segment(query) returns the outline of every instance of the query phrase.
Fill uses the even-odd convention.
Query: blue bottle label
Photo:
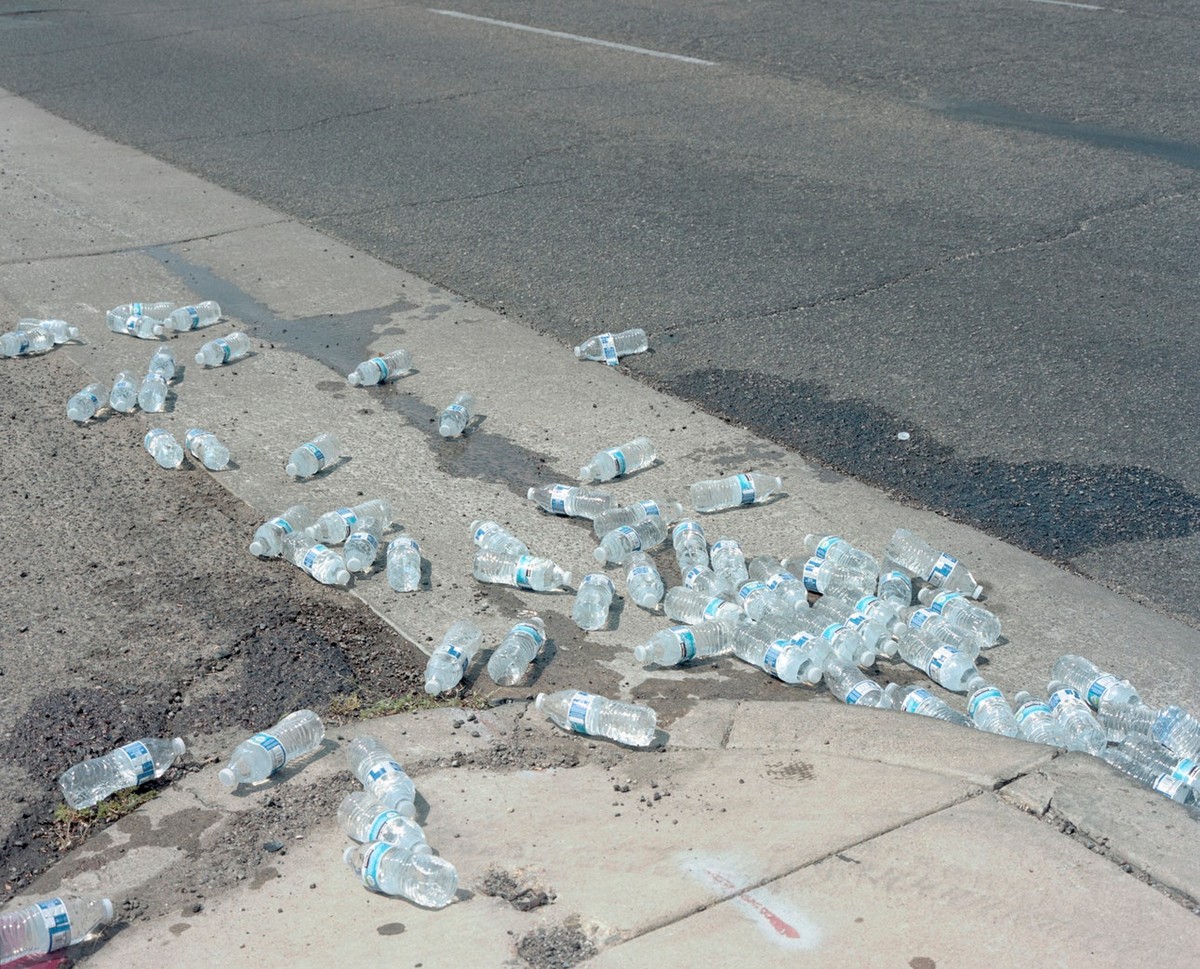
[[[99,399],[95,394],[89,393],[85,393],[84,396],[91,400],[95,407],[99,407],[100,403]]]
[[[682,576],[683,584],[686,588],[695,589],[695,582],[702,574],[709,571],[698,566],[690,569]]]
[[[1068,687],[1063,687],[1049,696],[1048,703],[1051,711],[1056,713],[1059,706],[1065,702],[1069,705],[1071,699],[1079,700],[1081,699],[1078,693]]]
[[[1171,774],[1164,773],[1158,777],[1152,785],[1152,789],[1174,800],[1181,788],[1184,787],[1184,782]]]
[[[533,625],[524,623],[519,623],[510,630],[510,636],[519,635],[524,635],[533,641],[536,646],[540,647],[545,642],[545,636],[543,632]]]
[[[968,704],[968,714],[973,717],[976,711],[983,702],[997,698],[1003,702],[1003,696],[1000,690],[994,687],[990,687],[974,694]]]
[[[927,581],[939,585],[946,580],[958,563],[957,559],[944,553],[942,553],[927,577]]]
[[[514,581],[516,586],[521,588],[532,589],[532,581],[531,574],[534,563],[533,559],[529,556],[521,556],[517,561],[515,569]]]
[[[401,552],[410,551],[419,554],[420,550],[418,542],[409,536],[400,536],[390,542],[389,548],[397,552]]]
[[[131,315],[138,316],[144,315],[143,311],[144,307],[144,304],[138,303],[130,304],[130,311]]]
[[[584,577],[580,584],[580,589],[586,586],[595,586],[607,590],[610,596],[615,593],[615,587],[611,580],[605,575],[598,573],[591,573]]]
[[[661,517],[661,510],[656,501],[651,499],[638,502],[638,505],[643,509],[647,516]]]
[[[363,862],[362,875],[363,884],[368,888],[374,891],[380,891],[378,880],[378,869],[383,857],[393,846],[383,842],[373,845]]]
[[[736,540],[730,539],[723,539],[714,544],[711,548],[711,557],[715,558],[719,555],[723,555],[727,553],[732,556],[743,553],[740,545]]]
[[[272,761],[271,773],[277,771],[286,763],[287,753],[285,748],[276,737],[264,732],[260,732],[249,738],[248,743],[259,747],[271,755]]]
[[[780,658],[783,652],[790,644],[785,640],[780,639],[775,641],[767,647],[763,657],[762,664],[763,668],[768,672],[777,677],[779,676],[777,665]]]
[[[350,535],[347,541],[361,541],[371,546],[372,550],[377,551],[379,543],[379,540],[370,532],[363,531],[361,532],[355,532]]]
[[[301,568],[310,573],[319,556],[329,551],[327,547],[322,544],[315,544],[306,553],[300,564]]]
[[[807,560],[802,571],[802,580],[805,587],[812,592],[821,592],[819,577],[820,570],[825,560],[814,556]]]
[[[388,810],[379,813],[373,820],[366,837],[366,842],[371,842],[376,840],[381,830],[389,823],[395,819],[401,817],[399,813],[393,810]]]
[[[846,696],[845,702],[849,705],[853,705],[859,703],[863,697],[873,690],[878,689],[876,684],[867,678],[855,684]]]
[[[615,465],[615,471],[617,477],[625,474],[627,466],[626,458],[623,452],[620,448],[612,448],[604,452],[611,457]]]
[[[926,670],[927,674],[937,682],[937,675],[945,665],[960,655],[959,651],[955,648],[950,646],[942,646],[933,652],[928,662]]]
[[[389,760],[376,765],[367,771],[366,780],[372,784],[394,774],[406,775],[406,773],[401,765],[393,760]]]
[[[459,647],[453,644],[450,644],[445,647],[445,653],[452,661],[456,662],[460,669],[464,674],[469,663],[470,657]]]
[[[605,363],[610,366],[617,366],[619,358],[616,350],[614,336],[610,333],[600,334],[598,338]]]
[[[1045,703],[1039,702],[1027,702],[1020,707],[1016,712],[1016,717],[1019,722],[1023,722],[1027,719],[1033,716],[1052,716],[1050,709]]]
[[[704,541],[704,533],[699,523],[690,520],[686,520],[677,524],[672,533],[673,544],[677,547],[684,540],[693,535],[697,536],[700,540]]]
[[[854,607],[856,611],[865,615],[872,605],[881,600],[875,595],[866,595],[855,602]]]
[[[1101,699],[1106,691],[1120,682],[1114,674],[1104,674],[1093,681],[1088,687],[1086,695],[1086,700],[1091,707],[1098,709]]]
[[[214,341],[215,345],[221,350],[222,358],[221,362],[225,363],[229,361],[232,353],[232,348],[228,341],[222,337]]]
[[[780,571],[771,575],[764,581],[767,588],[771,591],[775,591],[782,585],[789,582],[796,582],[795,576],[787,571]]]
[[[497,531],[499,527],[497,523],[490,522],[486,522],[476,529],[473,536],[473,541],[478,545],[482,546],[482,540],[492,533]]]
[[[963,597],[963,593],[959,592],[942,592],[935,596],[928,605],[929,609],[940,615],[947,603],[954,599]]]
[[[903,702],[903,710],[908,713],[917,713],[920,705],[927,700],[932,698],[932,694],[927,690],[923,688],[919,688],[910,692]]]
[[[447,414],[461,414],[465,416],[467,413],[466,408],[461,405],[456,403],[452,403],[446,407],[445,412]]]
[[[136,774],[135,785],[139,785],[153,778],[155,773],[155,767],[152,755],[144,743],[136,741],[120,748],[128,758]]]
[[[586,723],[587,716],[593,704],[597,700],[597,695],[582,691],[577,691],[572,697],[569,704],[567,719],[572,729],[577,733],[587,734]]]
[[[60,897],[36,903],[47,932],[49,943],[46,953],[54,952],[70,944],[71,934],[70,919],[65,905]]]
[[[709,620],[718,618],[720,611],[723,606],[732,605],[728,601],[719,596],[711,599],[704,607],[702,614],[704,620]]]
[[[302,445],[302,449],[306,450],[313,456],[317,463],[317,470],[319,470],[325,467],[326,457],[316,444],[311,441]]]
[[[195,329],[199,327],[200,321],[200,316],[196,308],[192,306],[182,308],[185,314],[186,314],[189,320],[189,325],[186,329]]]
[[[625,538],[630,552],[642,550],[642,544],[640,534],[631,526],[626,525],[618,527],[615,531]]]
[[[842,623],[834,623],[827,626],[821,633],[821,637],[827,641],[833,643],[839,632],[847,627]]]
[[[380,373],[379,382],[386,382],[390,373],[389,368],[386,362],[383,358],[377,357],[368,362],[375,364]]]
[[[656,571],[653,566],[647,565],[638,565],[629,571],[627,578],[627,582],[643,579],[650,579]]]
[[[285,518],[280,516],[274,518],[267,522],[267,526],[273,526],[281,531],[285,534],[292,534],[293,528]]]
[[[754,503],[756,499],[756,490],[752,480],[747,474],[740,474],[736,476],[738,485],[740,492],[740,504],[747,504]]]
[[[553,513],[560,514],[566,514],[566,510],[565,506],[566,500],[570,497],[574,490],[573,486],[563,485],[556,485],[551,489],[550,496],[550,508]]]
[[[748,601],[751,597],[761,591],[769,588],[766,583],[757,581],[745,583],[738,591],[738,597],[744,602]]]
[[[696,651],[695,636],[693,631],[687,627],[674,627],[670,631],[677,641],[679,646],[680,654],[680,662],[686,662],[696,657]]]
[[[335,509],[335,513],[345,522],[347,528],[352,528],[358,522],[358,518],[353,510],[347,507]]]
[[[831,535],[826,537],[819,542],[812,556],[823,559],[826,558],[828,553],[832,547],[844,541],[840,537]]]
[[[909,619],[909,627],[915,629],[920,629],[931,620],[937,617],[937,613],[928,608],[923,608],[913,612]]]

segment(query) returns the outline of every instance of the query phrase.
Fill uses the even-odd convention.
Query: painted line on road
[[[655,50],[563,32],[454,11],[441,9],[427,8],[432,13],[538,34],[655,57],[664,58],[704,66],[717,66],[717,62],[661,51]]]
[[[1106,9],[1096,5],[1074,2],[1069,2],[1069,0],[1027,0],[1030,2],[1064,6],[1069,7],[1094,11],[1100,11]]]

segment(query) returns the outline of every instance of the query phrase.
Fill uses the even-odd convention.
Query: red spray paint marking
[[[747,892],[738,894],[736,898],[758,912],[777,933],[787,938],[800,939],[800,933],[797,929],[774,913],[763,903]],[[709,869],[704,869],[706,873],[714,883],[729,890],[735,890],[735,884],[724,876]]]

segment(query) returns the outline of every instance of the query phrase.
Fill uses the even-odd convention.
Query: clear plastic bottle
[[[716,621],[695,626],[676,626],[657,632],[647,642],[634,647],[634,657],[639,663],[656,665],[662,667],[675,666],[697,659],[704,659],[731,654],[734,650],[733,634],[735,625],[726,621]]]
[[[51,350],[55,345],[54,336],[49,332],[40,328],[33,328],[26,330],[16,330],[0,335],[0,356],[7,357],[15,357],[39,354]]]
[[[980,653],[980,640],[973,634],[956,629],[946,622],[936,613],[926,607],[911,607],[901,612],[901,617],[891,628],[892,634],[898,638],[905,630],[916,633],[919,637],[931,643],[950,645],[967,655],[974,661]]]
[[[451,863],[433,854],[413,852],[385,842],[373,842],[346,847],[344,861],[368,889],[381,894],[405,898],[423,907],[438,909],[445,907],[454,899],[458,884],[457,871]]]
[[[1001,634],[1000,620],[991,611],[967,599],[963,593],[955,591],[938,591],[929,586],[918,591],[918,600],[952,627],[976,637],[983,648],[990,648],[998,642]]]
[[[655,610],[663,598],[665,591],[665,585],[659,572],[652,559],[644,551],[632,552],[629,558],[629,569],[626,576],[626,595],[642,609]]]
[[[889,632],[894,624],[900,617],[900,609],[892,602],[871,594],[855,597],[839,592],[832,592],[825,595],[814,605],[838,611],[841,615],[861,614],[873,623],[877,623]]]
[[[601,361],[611,366],[616,366],[620,357],[643,352],[648,349],[648,340],[645,330],[641,328],[632,328],[616,333],[607,332],[593,336],[574,348],[574,354],[577,359],[584,359],[592,361]]]
[[[154,459],[158,465],[166,469],[175,469],[181,465],[184,457],[183,449],[171,433],[162,428],[153,428],[144,436],[144,445],[146,450]]]
[[[460,683],[471,661],[479,649],[482,642],[482,630],[472,622],[464,619],[454,623],[446,633],[439,647],[432,652],[426,664],[424,689],[428,695],[435,695],[450,690]]]
[[[727,596],[727,591],[724,583],[712,569],[701,566],[695,566],[682,574],[682,583],[684,587],[711,596]]]
[[[801,580],[808,591],[824,594],[830,592],[859,596],[873,593],[876,586],[876,575],[869,573],[861,572],[845,564],[814,556],[805,562],[801,572]]]
[[[873,680],[865,676],[857,666],[845,662],[831,655],[825,659],[823,681],[833,695],[846,704],[877,708],[884,699],[883,689]]]
[[[431,849],[427,842],[423,829],[412,819],[389,807],[364,790],[348,794],[340,804],[338,812],[339,825],[350,838],[359,843],[382,842],[416,853],[430,853]]]
[[[804,631],[820,637],[829,643],[832,653],[845,663],[858,667],[868,667],[875,662],[876,654],[873,647],[867,643],[866,631],[871,627],[863,628],[847,622],[826,623],[824,618],[817,617],[814,612],[814,618],[819,618],[818,628],[808,628]]]
[[[472,537],[474,544],[482,549],[516,555],[525,555],[530,554],[527,545],[519,539],[501,524],[492,520],[476,520],[471,523]]]
[[[169,382],[176,376],[177,366],[172,352],[168,346],[160,346],[153,354],[148,364],[148,373],[159,373]]]
[[[71,420],[81,423],[88,421],[103,407],[107,405],[108,394],[100,383],[92,383],[75,394],[67,402],[67,414]]]
[[[683,519],[672,528],[671,536],[677,562],[681,575],[686,573],[689,569],[697,567],[709,568],[711,564],[708,551],[708,543],[702,525],[696,519]]]
[[[353,531],[348,536],[343,549],[343,557],[348,571],[353,572],[365,573],[371,570],[377,558],[383,530],[382,524],[370,515],[360,518]]]
[[[593,551],[593,557],[600,563],[624,564],[634,554],[658,546],[666,540],[666,526],[660,517],[650,516],[632,525],[620,526],[604,535],[599,544]]]
[[[137,404],[143,411],[155,413],[164,411],[168,391],[168,381],[161,373],[149,372],[143,378],[137,393]]]
[[[370,516],[382,523],[385,529],[394,523],[393,508],[389,500],[376,498],[366,501],[352,507],[341,507],[323,514],[313,523],[305,527],[311,538],[329,544],[339,544],[345,541],[348,536],[362,517]]]
[[[597,537],[602,537],[609,532],[624,525],[632,525],[648,517],[658,517],[666,526],[682,517],[684,509],[680,502],[652,498],[643,500],[627,506],[620,506],[602,512],[593,519],[593,530]]]
[[[422,559],[419,543],[406,532],[390,541],[386,551],[386,574],[389,587],[398,592],[412,592],[418,589],[421,581]]]
[[[1068,750],[1085,752],[1098,757],[1107,745],[1105,732],[1080,694],[1061,681],[1051,679],[1047,688],[1049,694],[1048,703],[1051,711],[1064,730]]]
[[[361,363],[347,377],[348,383],[355,386],[369,386],[391,382],[412,370],[412,360],[407,350],[398,349],[380,357],[373,357]]]
[[[883,571],[879,576],[876,594],[881,598],[894,604],[899,608],[905,608],[913,603],[913,589],[911,577],[904,571],[897,569]]]
[[[1106,762],[1144,786],[1159,793],[1177,803],[1192,804],[1196,799],[1195,792],[1187,783],[1167,772],[1162,771],[1155,763],[1149,762],[1123,744],[1106,748],[1100,755]]]
[[[753,473],[739,474],[719,479],[709,479],[693,483],[689,488],[692,507],[699,513],[709,513],[748,504],[761,503],[783,486],[780,477]]]
[[[1014,712],[1001,691],[995,686],[985,684],[970,692],[966,710],[978,729],[995,734],[1010,737],[1017,737],[1020,731]]]
[[[229,449],[212,433],[200,428],[190,428],[185,435],[184,446],[190,454],[210,471],[219,471],[227,468],[230,458]]]
[[[364,735],[354,739],[346,746],[346,757],[350,770],[363,786],[367,794],[388,809],[395,811],[403,817],[410,818],[416,815],[416,788],[411,778],[386,747],[376,737]]]
[[[1158,711],[1140,702],[1136,703],[1113,702],[1102,698],[1095,712],[1096,720],[1104,731],[1109,742],[1118,743],[1130,736],[1135,736],[1148,738],[1152,736],[1153,725],[1158,716]]]
[[[617,499],[609,492],[602,489],[573,486],[560,483],[529,488],[526,499],[533,501],[546,511],[559,515],[593,519],[602,512],[617,507]]]
[[[723,536],[711,545],[709,552],[711,567],[722,582],[723,591],[733,595],[749,578],[745,554],[738,540]]]
[[[608,623],[609,613],[615,592],[612,580],[602,573],[591,573],[584,576],[577,588],[575,601],[572,610],[572,619],[582,630],[591,631],[603,628]]]
[[[124,332],[126,322],[131,316],[147,317],[154,321],[161,321],[174,310],[177,304],[169,301],[159,301],[150,303],[138,302],[121,305],[107,311],[106,320],[108,328],[115,332]]]
[[[807,588],[797,577],[783,567],[780,561],[772,556],[761,555],[749,560],[748,571],[751,578],[765,583],[768,589],[773,595],[780,610],[800,612],[808,609]]]
[[[126,318],[121,328],[116,332],[123,332],[136,338],[149,340],[159,338],[158,328],[161,324],[159,320],[149,316],[133,314]]]
[[[351,577],[343,558],[339,553],[320,543],[314,542],[306,533],[295,533],[283,540],[282,556],[322,584],[345,586],[350,583]]]
[[[481,582],[509,585],[536,591],[550,591],[571,585],[573,581],[572,573],[564,570],[549,559],[532,556],[516,556],[503,553],[480,550],[475,554],[473,562],[473,576]]]
[[[1076,691],[1095,710],[1102,701],[1108,704],[1124,704],[1141,705],[1142,701],[1136,691],[1127,681],[1119,680],[1115,675],[1101,671],[1095,664],[1080,655],[1064,654],[1055,663],[1053,669],[1053,679],[1062,681]]]
[[[78,339],[80,335],[79,328],[62,319],[47,319],[23,318],[18,320],[17,331],[38,330],[44,331],[50,335],[55,345],[60,345]]]
[[[839,536],[831,535],[820,536],[813,534],[806,534],[803,543],[809,557],[823,558],[835,563],[843,564],[855,571],[878,576],[880,569],[879,562],[870,553],[858,548]]]
[[[137,786],[162,776],[187,749],[181,738],[167,739],[145,738],[122,746],[101,757],[89,759],[73,766],[60,776],[58,783],[68,805],[77,810],[90,807],[119,790]]]
[[[137,405],[138,399],[138,388],[128,372],[120,372],[115,379],[109,394],[109,405],[113,410],[123,413],[131,413]]]
[[[305,505],[294,505],[285,510],[281,515],[272,518],[259,527],[249,547],[251,553],[260,557],[277,557],[282,553],[284,540],[294,533],[306,529],[314,520],[316,515]]]
[[[1156,765],[1160,770],[1182,781],[1195,790],[1200,786],[1200,762],[1190,758],[1180,757],[1148,737],[1132,735],[1122,741],[1121,746],[1130,751],[1133,756],[1141,758],[1147,763]]]
[[[0,914],[0,964],[7,964],[22,958],[49,954],[84,941],[113,919],[114,911],[112,903],[108,898],[82,897],[70,895],[62,895]],[[24,964],[43,964],[41,960],[26,959]]]
[[[827,644],[814,637],[808,637],[799,642],[764,635],[753,626],[741,624],[733,627],[732,636],[735,655],[740,659],[761,669],[785,683],[815,685],[823,678],[823,668],[828,656]]]
[[[211,300],[204,300],[194,305],[182,306],[173,310],[159,323],[154,328],[154,333],[159,336],[168,331],[185,332],[210,326],[218,322],[222,317],[222,312],[218,302]]]
[[[255,784],[264,781],[287,763],[312,752],[320,746],[325,737],[325,727],[317,714],[310,710],[304,709],[289,714],[268,730],[256,734],[239,744],[232,753],[229,764],[218,773],[219,781],[231,791],[243,784]]]
[[[204,344],[195,357],[195,363],[208,367],[214,367],[223,365],[245,357],[251,352],[252,345],[248,336],[242,332],[233,332],[224,337],[215,339]]]
[[[948,722],[962,727],[975,728],[974,720],[955,709],[925,688],[911,685],[902,686],[895,683],[889,683],[884,692],[891,704],[891,708],[903,713],[919,715]]]
[[[934,682],[953,692],[966,693],[983,684],[982,676],[969,657],[950,646],[927,642],[910,630],[905,630],[898,640],[898,653],[905,662],[928,675]]]
[[[777,601],[775,596],[765,582],[754,580],[744,583],[738,588],[737,595],[738,602],[749,619],[756,622],[766,616]]]
[[[460,436],[464,431],[471,419],[475,406],[475,398],[471,393],[464,391],[457,394],[454,399],[439,415],[439,434],[444,438]]]
[[[1170,705],[1161,710],[1153,723],[1151,732],[1154,739],[1173,752],[1181,756],[1196,759],[1200,758],[1200,722],[1178,706]]]
[[[546,640],[543,621],[538,616],[514,624],[488,660],[487,671],[494,682],[502,686],[511,686],[518,682],[540,651]]]
[[[598,452],[579,471],[579,479],[584,482],[597,481],[604,482],[627,475],[651,465],[656,459],[656,449],[648,437],[638,437],[621,445]]]
[[[325,431],[296,448],[291,454],[285,467],[286,472],[294,477],[307,478],[315,475],[338,460],[342,453],[340,441],[336,435]]]
[[[835,599],[824,595],[810,610],[815,615],[826,617],[829,621],[841,623],[856,631],[863,647],[870,651],[872,656],[882,655],[891,656],[893,651],[890,629],[877,619],[873,619],[856,609],[854,600]],[[882,602],[872,596],[862,598]]]
[[[592,736],[601,736],[628,746],[649,746],[654,740],[657,727],[656,712],[649,707],[612,700],[599,695],[583,691],[566,690],[549,694],[539,693],[535,701],[535,709],[563,729]]]
[[[1014,697],[1015,714],[1020,737],[1027,741],[1065,749],[1067,745],[1067,737],[1062,727],[1051,711],[1047,702],[1036,697],[1025,691],[1018,691]]]
[[[982,588],[962,563],[954,557],[939,551],[910,531],[899,527],[894,533],[885,551],[885,555],[898,566],[936,588],[948,591],[960,591],[977,600],[982,594]]]
[[[744,615],[739,605],[721,596],[713,597],[678,586],[667,590],[663,601],[664,613],[673,621],[693,625],[716,620],[738,620]]]

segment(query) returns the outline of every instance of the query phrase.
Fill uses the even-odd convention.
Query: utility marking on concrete
[[[821,940],[821,930],[808,918],[771,898],[770,894],[758,888],[740,892],[735,877],[716,869],[714,859],[691,859],[684,866],[686,871],[694,877],[708,882],[717,889],[729,894],[729,900],[735,903],[759,928],[771,941],[786,948],[800,950],[813,950],[819,947]]]
[[[1069,2],[1069,0],[1027,0],[1030,2],[1063,6],[1094,11],[1101,11],[1106,8],[1094,5],[1075,2]]]
[[[432,13],[516,30],[529,32],[562,39],[634,53],[704,66],[717,66],[716,62],[688,56],[650,49],[559,31],[542,28],[449,10],[432,8],[426,8]]]

